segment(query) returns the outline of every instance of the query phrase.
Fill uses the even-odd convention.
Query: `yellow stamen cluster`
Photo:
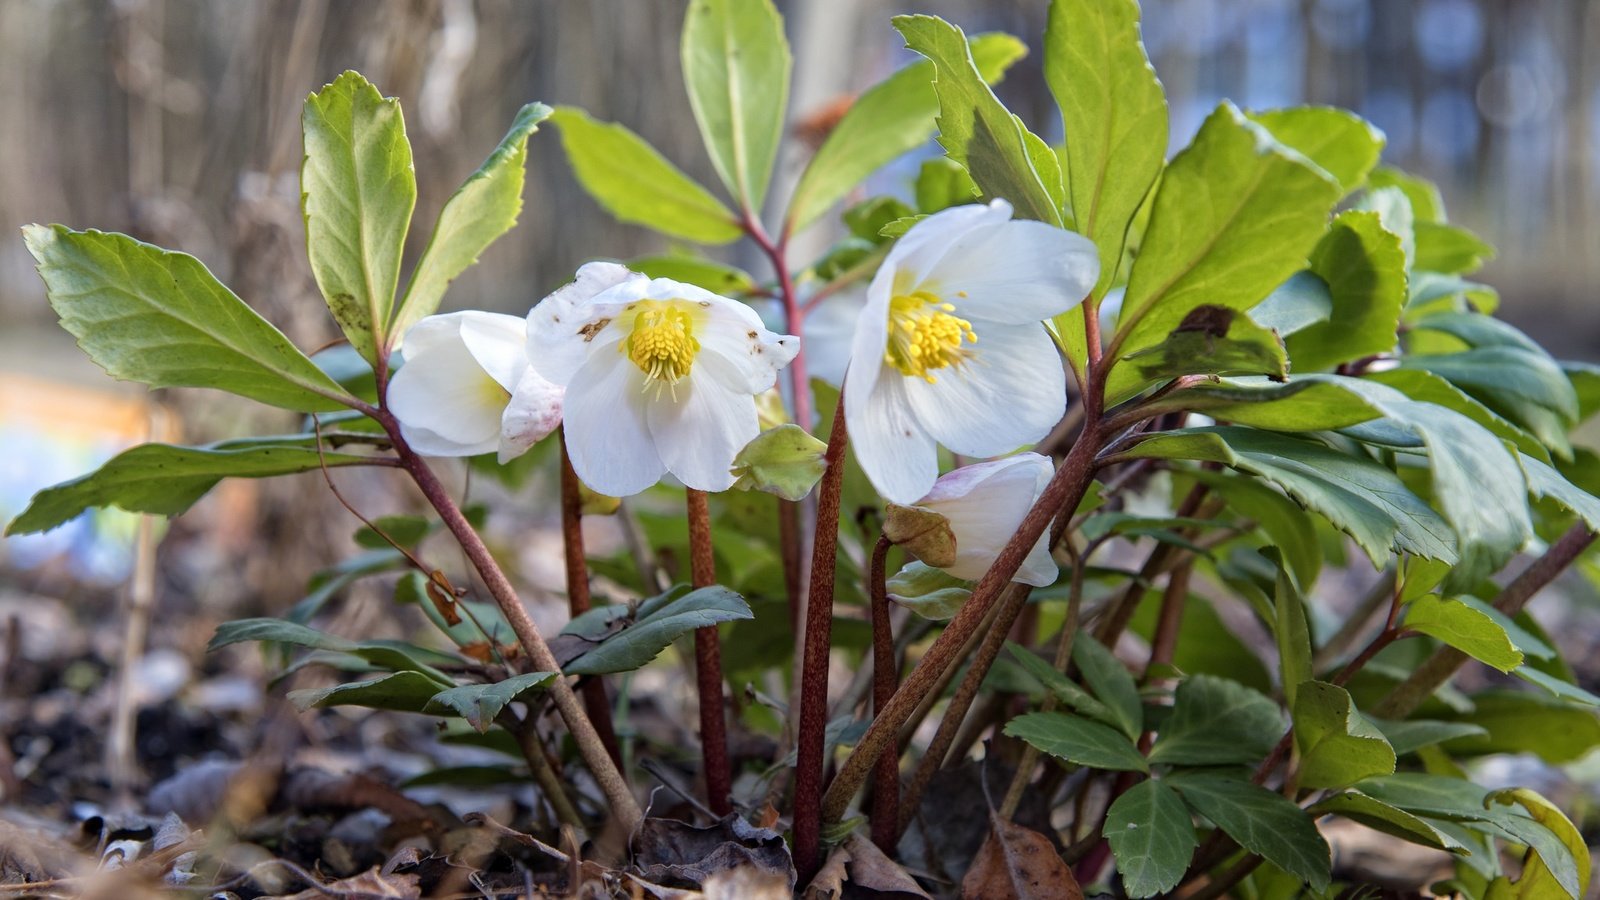
[[[888,340],[884,360],[905,375],[919,377],[931,384],[937,380],[929,371],[963,364],[972,356],[972,350],[964,345],[978,341],[969,321],[953,315],[955,307],[926,290],[895,296],[890,301]]]
[[[659,390],[663,386],[671,388],[688,375],[700,348],[698,340],[693,336],[691,318],[688,312],[667,303],[655,301],[641,301],[634,317],[632,332],[619,348],[646,376],[646,388],[653,382]]]

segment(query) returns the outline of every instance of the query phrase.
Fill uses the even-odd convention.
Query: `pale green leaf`
[[[1480,727],[1467,723],[1421,720],[1397,721],[1370,719],[1384,735],[1398,755],[1403,755],[1456,738],[1487,735],[1486,731]]]
[[[1254,322],[1248,314],[1225,307],[1205,305],[1196,308],[1161,342],[1123,357],[1122,365],[1134,367],[1145,381],[1160,381],[1187,375],[1267,375],[1282,381],[1288,374],[1288,363],[1284,343],[1277,333]]]
[[[1415,216],[1407,195],[1397,187],[1369,189],[1356,204],[1357,211],[1369,211],[1376,214],[1384,229],[1396,237],[1404,254],[1405,266],[1408,271],[1414,266],[1415,246]]]
[[[1397,755],[1380,730],[1358,712],[1348,692],[1335,685],[1318,681],[1309,681],[1300,685],[1293,703],[1294,734],[1301,754],[1300,784],[1313,788],[1340,788],[1370,777],[1393,774]]]
[[[224,477],[267,477],[315,470],[321,464],[312,438],[302,436],[240,439],[198,447],[145,444],[124,451],[90,474],[37,492],[23,512],[7,526],[6,535],[44,532],[70,521],[88,508],[116,507],[132,512],[170,516],[182,514]],[[367,461],[361,457],[329,452],[324,455],[328,466],[354,465]]]
[[[1142,898],[1164,895],[1178,884],[1188,867],[1198,844],[1190,814],[1182,799],[1171,787],[1156,779],[1145,779],[1129,789],[1114,801],[1107,811],[1102,833],[1110,844],[1127,896]]]
[[[1432,182],[1391,167],[1380,166],[1371,173],[1368,179],[1369,186],[1375,189],[1395,186],[1404,193],[1410,204],[1416,221],[1427,222],[1446,222],[1446,213],[1440,192]]]
[[[1566,851],[1566,855],[1553,852],[1556,848],[1546,841],[1536,841],[1532,847],[1538,855],[1527,860],[1517,886],[1520,896],[1534,898],[1547,896],[1557,889],[1574,900],[1586,896],[1591,874],[1591,856],[1585,837],[1561,810],[1537,792],[1524,788],[1498,791],[1490,797],[1494,802],[1520,805],[1537,824],[1552,834]]]
[[[1333,177],[1347,194],[1359,188],[1378,161],[1385,142],[1385,135],[1369,122],[1346,110],[1332,107],[1302,106],[1247,114],[1251,120],[1267,128],[1279,142],[1299,152]]]
[[[652,278],[666,278],[698,286],[722,296],[734,297],[755,292],[759,289],[753,277],[747,271],[710,259],[684,254],[637,257],[625,263],[629,269]]]
[[[521,210],[528,140],[552,110],[543,103],[529,103],[519,110],[508,132],[485,161],[446,202],[394,316],[390,331],[397,345],[412,324],[435,312],[450,282],[477,261],[480,254],[500,236],[513,227]]]
[[[1383,228],[1375,213],[1351,210],[1338,216],[1310,254],[1311,270],[1329,287],[1333,309],[1328,319],[1299,331],[1286,339],[1291,363],[1298,373],[1328,368],[1336,364],[1393,350],[1401,310],[1407,300],[1407,278],[1403,254],[1398,239]]]
[[[1452,274],[1468,274],[1475,271],[1494,256],[1494,248],[1466,229],[1438,222],[1418,221],[1414,224],[1416,247],[1415,269]]]
[[[756,214],[761,210],[787,113],[791,59],[781,17],[771,0],[692,0],[686,13],[681,42],[681,64],[693,113],[714,166],[723,183],[746,210]]]
[[[1286,338],[1315,324],[1327,321],[1333,311],[1333,298],[1327,282],[1311,271],[1303,270],[1296,273],[1276,288],[1249,311],[1251,319],[1263,327],[1270,328]]]
[[[1207,118],[1193,142],[1169,164],[1156,194],[1150,220],[1130,275],[1118,328],[1110,350],[1119,358],[1160,342],[1198,306],[1209,305],[1248,310],[1303,266],[1307,255],[1326,227],[1326,216],[1339,197],[1339,187],[1325,174],[1225,102]],[[1133,367],[1118,365],[1108,379],[1107,404],[1122,401],[1147,383]]]
[[[892,20],[910,48],[933,61],[935,73],[934,88],[939,100],[939,139],[950,158],[964,165],[986,197],[1010,200],[1018,216],[1061,225],[1061,216],[1032,163],[1021,127],[986,85],[973,60],[962,30],[941,19],[928,16],[898,16]]]
[[[37,261],[49,301],[66,329],[95,363],[115,378],[143,383],[153,387],[204,387],[222,390],[282,408],[306,412],[344,410],[350,396],[278,331],[227,289],[194,257],[145,244],[125,235],[95,231],[75,232],[61,225],[24,227],[25,245]]]
[[[1443,599],[1431,594],[1417,598],[1407,606],[1404,622],[1406,627],[1434,637],[1503,672],[1508,672],[1522,664],[1524,655],[1511,642],[1504,629],[1483,613],[1461,602]]]
[[[416,199],[416,184],[410,147],[398,100],[385,97],[359,74],[349,70],[306,99],[302,119],[305,155],[301,171],[302,208],[311,270],[332,313],[352,345],[371,363],[392,345],[387,331],[398,283],[402,252]]]
[[[972,584],[919,561],[912,561],[886,580],[887,596],[897,604],[905,607],[921,617],[937,621],[944,621],[953,617],[971,596]]]
[[[792,231],[798,231],[812,223],[874,171],[927,142],[934,132],[939,103],[933,87],[934,64],[926,60],[904,67],[858,97],[809,162],[791,197],[788,216]],[[994,33],[974,36],[970,41],[973,60],[986,83],[997,83],[1012,64],[1027,53],[1027,46],[1011,35]],[[963,198],[960,182],[970,188],[970,177],[952,163],[953,173],[936,166],[931,171],[942,175],[940,189],[935,191],[928,161],[918,181],[918,209],[926,214],[974,198],[969,191]]]
[[[773,494],[790,501],[797,502],[806,496],[821,477],[826,467],[823,457],[827,445],[796,424],[786,423],[763,432],[741,449],[734,459],[731,472],[736,478],[733,488],[744,490],[758,490]]]
[[[1005,734],[1023,740],[1051,756],[1077,764],[1097,769],[1148,772],[1148,764],[1127,736],[1104,724],[1059,712],[1025,714],[1010,721],[1005,728]]]
[[[1280,680],[1286,703],[1291,709],[1295,709],[1297,695],[1301,686],[1313,679],[1313,658],[1305,605],[1287,568],[1278,566],[1273,601],[1274,610],[1273,629],[1279,656]]]
[[[738,239],[743,233],[738,217],[703,187],[693,181],[635,133],[620,124],[600,122],[575,107],[557,107],[551,119],[559,131],[562,145],[579,183],[598,203],[620,221],[643,225],[664,234],[706,244],[724,244]]]

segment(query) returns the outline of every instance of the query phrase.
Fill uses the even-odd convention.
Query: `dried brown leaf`
[[[363,900],[373,900],[377,898],[393,898],[397,900],[420,900],[422,894],[418,876],[413,874],[399,874],[383,875],[377,867],[349,878],[316,886],[292,895],[285,896],[279,900],[328,900],[328,898],[359,897]]]
[[[991,829],[988,837],[962,882],[962,900],[1083,900],[1083,893],[1070,869],[1062,860],[1051,841],[1043,834],[991,815]]]
[[[891,898],[915,897],[931,900],[929,896],[904,868],[890,859],[872,842],[859,834],[853,834],[833,852],[804,894],[805,900],[835,900],[844,896],[847,883],[857,889],[854,894],[870,891],[872,896]]]
[[[786,891],[792,892],[796,875],[788,847],[781,834],[771,829],[754,827],[737,816],[729,816],[714,825],[702,827],[671,819],[647,818],[633,838],[635,865],[644,877],[652,881],[677,880],[704,887],[712,875],[742,868],[751,868],[781,878]]]

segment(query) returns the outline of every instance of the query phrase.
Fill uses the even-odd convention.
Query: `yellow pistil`
[[[952,314],[956,308],[926,290],[895,296],[890,301],[888,340],[884,360],[907,376],[918,376],[931,384],[937,381],[930,371],[963,364],[972,356],[972,350],[964,344],[977,343],[977,337],[969,322]]]
[[[692,333],[692,321],[689,313],[667,302],[641,301],[634,316],[632,331],[619,348],[646,376],[646,389],[653,383],[659,391],[663,387],[670,389],[689,374],[701,346]]]

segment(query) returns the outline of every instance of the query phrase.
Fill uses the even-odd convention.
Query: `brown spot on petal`
[[[597,334],[607,326],[612,320],[609,318],[603,318],[590,322],[579,329],[578,334],[582,336],[585,342],[591,342]]]

